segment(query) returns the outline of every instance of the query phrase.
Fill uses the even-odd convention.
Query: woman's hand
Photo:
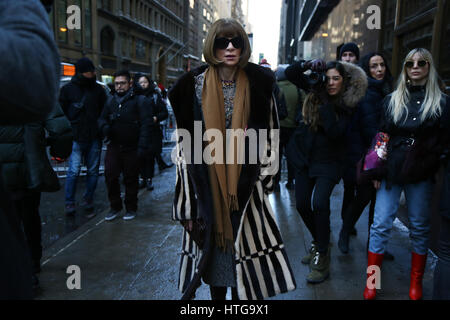
[[[375,189],[378,190],[380,189],[381,185],[381,181],[373,180],[372,182]]]

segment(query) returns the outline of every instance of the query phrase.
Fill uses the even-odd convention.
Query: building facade
[[[184,56],[186,62],[184,67],[186,71],[188,71],[205,63],[202,53],[205,39],[212,24],[219,19],[232,17],[236,19],[246,28],[248,33],[250,29],[250,25],[248,22],[248,0],[189,0],[188,21],[187,29],[188,29],[187,51]]]
[[[185,30],[188,18],[187,13],[188,0],[165,0],[158,1],[144,0],[55,0],[54,9],[50,15],[55,35],[60,51],[62,61],[72,63],[84,56],[90,57],[98,68],[99,76],[110,76],[119,69],[127,69],[134,73],[139,72],[148,74],[157,82],[167,86],[173,83],[184,71],[185,58],[183,54],[187,43],[187,34]],[[81,28],[72,30],[67,27],[67,23],[71,18],[71,14],[67,14],[67,8],[72,5],[77,5],[81,10]]]
[[[439,74],[449,87],[450,83],[450,61],[444,58],[450,51],[450,19],[446,18],[450,16],[450,1],[445,0],[305,0],[285,0],[282,7],[280,32],[279,59],[282,63],[291,63],[295,60],[321,58],[328,60],[336,60],[341,44],[351,41],[357,43],[361,52],[361,56],[374,51],[380,51],[385,54],[395,77],[400,73],[402,60],[410,50],[417,47],[424,47],[432,52]],[[379,28],[371,29],[372,17],[377,14],[370,9],[371,5],[379,9]]]

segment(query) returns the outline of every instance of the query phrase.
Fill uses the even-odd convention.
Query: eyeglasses
[[[428,61],[424,60],[419,60],[417,63],[418,67],[425,67],[428,63]],[[405,63],[405,67],[408,68],[413,68],[415,64],[414,61],[408,61],[406,62]]]
[[[242,37],[238,36],[231,39],[225,38],[226,37],[216,38],[214,42],[214,47],[217,49],[226,49],[229,45],[230,41],[231,42],[234,48],[239,49],[243,47],[243,41]]]

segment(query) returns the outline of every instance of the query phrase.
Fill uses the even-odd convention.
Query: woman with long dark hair
[[[343,175],[346,153],[346,141],[345,137],[353,109],[364,95],[367,87],[367,81],[364,71],[356,65],[343,62],[328,62],[324,71],[326,75],[326,82],[311,87],[304,72],[311,68],[321,73],[319,63],[302,61],[287,68],[285,72],[288,79],[299,87],[309,91],[304,103],[302,112],[303,118],[299,126],[291,139],[291,149],[288,153],[288,159],[296,169],[295,186],[297,208],[305,224],[312,236],[313,242],[309,254],[302,259],[302,263],[310,265],[311,271],[307,278],[308,283],[321,283],[329,277],[330,255],[330,199],[332,191]]]
[[[141,159],[141,174],[142,180],[139,185],[140,188],[146,187],[148,191],[152,191],[154,189],[152,181],[154,173],[155,160],[162,150],[162,145],[163,135],[159,123],[168,118],[168,111],[165,103],[157,90],[156,86],[149,76],[142,74],[137,74],[135,78],[135,89],[137,94],[141,94],[146,96],[152,104],[152,121],[150,126],[151,144],[151,148],[149,148],[149,152]]]
[[[386,174],[381,181],[374,181],[374,185],[377,190],[377,201],[375,207],[374,220],[370,230],[370,237],[368,255],[368,265],[372,271],[375,266],[381,267],[386,247],[399,204],[401,192],[405,192],[410,228],[410,237],[412,246],[411,265],[411,275],[409,295],[410,299],[415,300],[422,298],[422,280],[425,268],[430,236],[430,211],[434,176],[440,164],[440,159],[443,151],[446,147],[450,121],[449,116],[449,98],[440,90],[438,77],[431,54],[427,49],[419,48],[409,52],[404,61],[402,71],[399,78],[396,90],[384,100],[380,130],[390,136],[387,146]],[[365,286],[364,299],[376,299],[376,287]],[[368,278],[373,275],[368,273]]]
[[[392,92],[392,76],[383,54],[377,52],[373,52],[363,57],[360,63],[362,69],[366,72],[368,83],[368,87],[363,100],[359,103],[351,122],[347,136],[349,142],[345,175],[347,181],[353,181],[356,185],[356,171],[357,163],[363,156],[370,146],[374,137],[378,131],[382,106],[382,102],[385,96]],[[376,191],[371,181],[356,186],[356,196],[343,212],[343,224],[339,236],[338,246],[342,253],[348,253],[349,249],[349,240],[351,232],[365,208],[370,202],[369,215],[369,228],[373,221],[374,210],[376,198]]]
[[[277,110],[272,94],[272,87],[275,80],[272,73],[264,68],[248,62],[251,52],[251,48],[246,32],[238,22],[232,19],[220,19],[212,25],[206,38],[203,53],[207,64],[189,72],[180,78],[168,94],[175,114],[178,134],[177,171],[173,219],[181,222],[184,227],[180,266],[179,287],[184,299],[192,299],[202,280],[209,285],[212,299],[225,300],[227,288],[231,288],[233,299],[260,299],[295,289],[295,282],[278,228],[267,195],[273,188],[272,178],[276,171],[269,172],[265,161],[259,160],[253,163],[237,161],[232,145],[222,146],[230,131],[244,133],[244,139],[238,138],[238,149],[245,151],[243,160],[248,158],[258,145],[250,136],[264,142],[264,150],[269,150],[276,155],[278,142],[267,132],[274,133],[279,129]],[[207,161],[205,154],[212,154],[212,148],[215,155]]]

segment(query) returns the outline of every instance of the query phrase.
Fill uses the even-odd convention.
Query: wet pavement
[[[154,191],[140,190],[137,219],[126,221],[120,218],[108,223],[103,219],[108,210],[108,204],[103,176],[99,181],[95,202],[97,215],[90,219],[85,218],[82,211],[78,211],[74,217],[64,217],[64,191],[42,195],[41,213],[43,224],[44,255],[42,261],[42,270],[39,276],[42,289],[37,299],[72,300],[76,299],[151,300],[178,300],[181,296],[177,289],[181,235],[181,225],[171,220],[173,194],[175,179],[175,167],[159,172],[155,168]],[[343,188],[342,183],[334,189],[331,201],[331,238],[332,244],[330,278],[321,284],[311,285],[305,281],[310,269],[299,261],[307,253],[311,239],[295,207],[294,191],[287,190],[282,182],[280,192],[272,194],[270,198],[286,247],[287,252],[297,284],[297,290],[270,299],[277,300],[328,300],[332,299],[361,300],[365,284],[367,227],[367,208],[356,226],[359,235],[351,238],[350,253],[345,255],[338,250],[337,243],[341,222],[340,213]],[[408,300],[410,261],[410,248],[408,230],[400,221],[396,219],[388,248],[395,257],[395,261],[385,261],[382,268],[381,285],[378,295],[379,300]],[[432,289],[432,276],[435,260],[434,255],[429,255],[424,282],[424,299],[431,299]],[[72,274],[65,272],[73,264],[80,268],[80,289],[68,290],[67,283]],[[210,299],[208,286],[203,285],[197,290],[196,299]],[[81,199],[84,183],[78,185],[78,199]]]

